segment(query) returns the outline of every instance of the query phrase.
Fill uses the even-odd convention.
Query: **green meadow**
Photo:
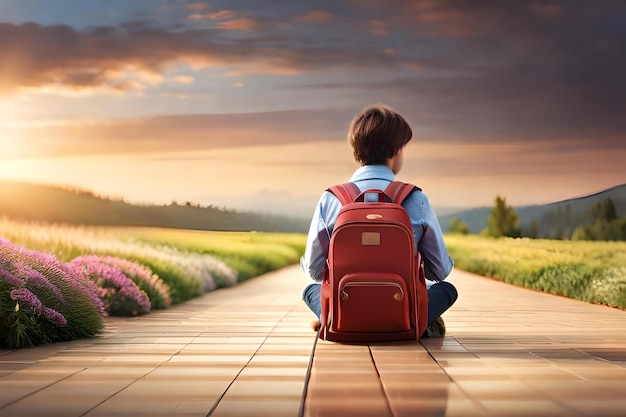
[[[263,273],[298,262],[307,241],[305,234],[241,232],[216,232],[158,228],[76,226],[22,222],[0,218],[0,347],[19,348],[66,340],[96,336],[103,329],[103,317],[107,315],[135,316],[182,302],[219,288],[230,286]]]
[[[223,232],[163,228],[76,226],[17,221],[0,218],[0,335],[0,346],[16,348],[93,336],[102,330],[104,311],[110,315],[137,315],[185,301],[216,289],[233,285],[272,270],[297,263],[305,248],[306,235],[301,233]],[[516,285],[586,301],[626,309],[626,242],[567,241],[500,238],[448,234],[446,243],[457,268],[504,281]],[[113,266],[121,274],[115,279],[109,276]],[[73,268],[77,275],[68,274],[67,268]]]
[[[304,252],[306,241],[306,235],[294,233],[227,232],[153,228],[121,228],[112,230],[116,236],[120,237],[126,241],[136,241],[151,245],[173,247],[180,251],[213,256],[223,262],[238,273],[239,282],[266,272],[298,262]]]
[[[448,234],[446,238],[446,243],[457,268],[478,274],[495,278],[515,285],[569,297],[588,302],[603,304],[626,309],[626,242],[568,241],[533,239],[491,238],[474,235],[458,235]]]
[[[304,250],[307,235],[295,233],[226,232],[140,227],[67,226],[22,222],[0,218],[0,236],[29,249],[52,254],[64,263],[84,254],[109,255],[131,260],[150,267],[171,289],[173,304],[201,295],[205,291],[230,285],[287,265],[297,263]],[[626,308],[626,242],[565,241],[534,239],[491,238],[475,235],[446,234],[446,242],[456,268],[491,277],[516,285],[596,303]],[[212,275],[207,283],[206,270]]]
[[[305,234],[247,232],[218,232],[175,229],[135,227],[109,227],[60,225],[15,221],[0,217],[0,236],[14,243],[36,251],[52,254],[62,262],[68,262],[79,256],[90,254],[112,256],[133,261],[148,267],[162,279],[170,288],[172,300],[174,304],[200,295],[209,290],[234,284],[277,268],[298,262],[305,249],[306,238]]]

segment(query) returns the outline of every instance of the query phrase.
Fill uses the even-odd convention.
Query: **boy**
[[[355,183],[361,191],[372,189],[384,190],[402,168],[403,162],[403,149],[412,137],[412,129],[403,117],[390,107],[383,105],[375,105],[367,108],[353,120],[348,132],[348,140],[352,147],[355,160],[362,166],[353,173],[350,181]],[[415,244],[424,259],[425,275],[428,280],[436,282],[429,287],[428,320],[426,335],[442,337],[445,332],[445,326],[440,316],[457,300],[457,291],[451,283],[443,281],[453,269],[453,262],[446,249],[440,225],[426,195],[420,191],[415,191],[402,203],[411,220]],[[324,268],[328,254],[331,234],[341,206],[337,198],[327,190],[321,197],[314,213],[309,232],[305,253],[301,260],[301,267],[315,282],[306,286],[302,298],[318,319],[313,325],[314,330],[319,330],[319,319],[321,314],[320,291]]]

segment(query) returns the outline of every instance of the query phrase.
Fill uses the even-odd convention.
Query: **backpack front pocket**
[[[344,276],[339,283],[339,294],[337,294],[338,312],[336,323],[336,331],[345,332],[398,332],[410,330],[409,301],[409,296],[404,278],[394,274],[374,273],[355,273]]]

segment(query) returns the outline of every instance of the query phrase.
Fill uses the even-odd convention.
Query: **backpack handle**
[[[376,189],[371,189],[361,192],[357,185],[353,182],[349,182],[333,186],[325,190],[336,196],[342,206],[354,202],[364,202],[364,195],[370,193],[374,193],[378,194],[378,202],[394,202],[397,204],[402,204],[405,199],[414,191],[422,189],[413,185],[397,181],[394,181],[383,191]]]
[[[358,195],[354,201],[357,202],[364,202],[365,200],[365,195],[368,194],[377,194],[378,198],[378,202],[383,202],[392,203],[393,199],[386,194],[385,192],[378,189],[369,189],[362,192]]]

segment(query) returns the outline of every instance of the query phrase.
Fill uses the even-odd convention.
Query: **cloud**
[[[228,20],[217,23],[217,27],[222,29],[244,31],[254,31],[260,27],[260,23],[257,19],[247,18],[239,18],[237,19]]]
[[[363,80],[356,77],[347,82],[335,82],[327,79],[317,85],[303,82],[303,88],[335,90],[348,93],[354,101],[385,101],[407,112],[418,126],[438,130],[438,135],[462,135],[475,138],[548,137],[572,136],[589,138],[610,133],[611,143],[625,141],[626,122],[620,113],[626,106],[626,29],[623,23],[626,12],[619,1],[596,2],[509,2],[487,1],[474,2],[390,0],[383,8],[375,2],[349,2],[356,10],[356,4],[361,5],[360,20],[376,12],[378,20],[386,24],[395,43],[383,46],[382,51],[392,51],[383,60],[391,66],[397,64],[413,73],[389,70],[386,77]]]
[[[185,8],[188,10],[206,10],[210,9],[210,6],[208,4],[201,2],[198,2],[194,3],[190,3],[185,5]]]
[[[231,19],[235,17],[235,13],[230,10],[219,10],[221,11],[206,13],[194,13],[187,16],[187,19],[192,20],[214,20]]]
[[[20,137],[21,146],[17,147],[9,154],[0,155],[6,158],[35,158],[68,155],[92,155],[141,153],[145,154],[174,151],[193,151],[226,148],[236,148],[263,145],[284,145],[324,141],[343,142],[352,115],[344,111],[330,110],[295,110],[271,112],[203,115],[163,116],[141,119],[112,120],[100,123],[90,120],[38,123],[0,125],[0,137]],[[187,96],[179,93],[175,98],[185,100]]]
[[[385,21],[379,20],[372,20],[368,22],[369,33],[374,34],[372,35],[381,36],[386,35],[390,32]]]
[[[218,22],[219,29],[189,29],[173,31],[137,24],[129,24],[113,27],[102,27],[81,31],[63,25],[45,26],[33,23],[19,25],[0,23],[0,49],[4,53],[0,66],[0,95],[11,95],[24,88],[35,90],[41,88],[50,91],[125,93],[131,91],[140,91],[160,84],[165,80],[164,73],[178,65],[185,63],[196,69],[205,68],[228,68],[232,74],[269,74],[292,75],[327,67],[366,68],[373,65],[382,65],[382,54],[369,51],[353,52],[345,46],[321,45],[306,45],[305,38],[301,41],[289,34],[268,39],[259,34],[243,39],[233,39],[217,36],[222,31],[248,31],[268,25],[256,19],[244,18]]]
[[[346,108],[354,104],[383,101],[400,108],[417,124],[419,133],[435,136],[465,136],[469,138],[524,137],[593,137],[594,133],[622,139],[626,128],[622,113],[626,105],[626,31],[621,1],[522,2],[478,1],[390,0],[384,3],[373,0],[343,0],[335,2],[321,2],[313,11],[304,3],[295,2],[270,10],[268,2],[255,3],[258,9],[238,7],[240,2],[210,3],[194,3],[187,9],[221,21],[185,24],[174,29],[137,23],[80,30],[65,26],[0,24],[0,95],[9,95],[23,89],[74,94],[143,92],[170,80],[167,72],[184,63],[194,69],[219,68],[223,77],[273,75],[289,77],[271,85],[277,89],[315,89],[315,94],[325,94],[327,102],[340,103]],[[227,3],[232,16],[222,14]],[[324,23],[323,31],[310,23]]]
[[[542,17],[549,18],[559,17],[563,14],[563,10],[560,6],[553,4],[549,4],[536,2],[532,2],[529,6],[530,11],[535,14]]]
[[[315,23],[332,23],[335,19],[335,15],[329,11],[323,10],[312,10],[298,16],[294,19],[296,22]]]
[[[194,82],[195,78],[193,76],[179,75],[181,76],[176,76],[171,78],[171,81],[175,83],[182,84],[190,84]]]

